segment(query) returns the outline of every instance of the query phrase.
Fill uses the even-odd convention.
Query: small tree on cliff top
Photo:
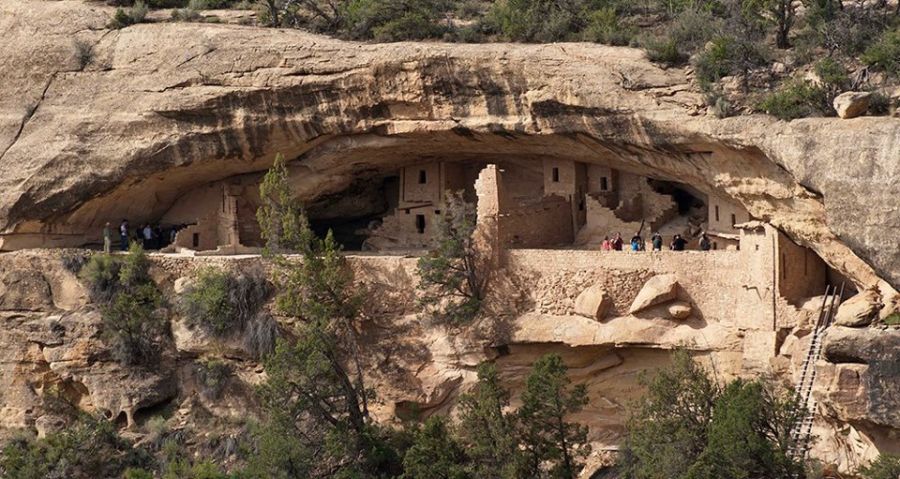
[[[428,253],[419,259],[417,266],[420,278],[419,289],[423,291],[422,304],[433,311],[440,318],[452,324],[458,324],[470,321],[478,312],[484,299],[485,277],[485,260],[474,239],[477,217],[475,205],[464,200],[462,191],[447,194],[444,214],[439,219],[432,246]]]

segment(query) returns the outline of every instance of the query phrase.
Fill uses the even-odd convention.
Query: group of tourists
[[[136,242],[142,245],[145,250],[156,250],[161,249],[173,243],[178,231],[187,225],[175,226],[164,228],[157,224],[145,223],[131,231],[128,219],[123,219],[118,227],[119,247],[121,251],[127,251],[131,242]],[[110,253],[112,249],[113,239],[113,232],[111,224],[107,221],[103,230],[104,252]]]
[[[616,233],[614,238],[610,239],[609,236],[605,236],[600,248],[605,251],[621,251],[626,248],[624,241],[620,233]],[[669,245],[669,249],[673,251],[684,251],[689,243],[688,241],[679,234],[675,234]],[[635,233],[630,242],[630,251],[646,251],[646,246],[644,240],[639,233]],[[654,232],[650,239],[652,251],[661,251],[664,243],[662,235],[658,232]],[[703,251],[708,251],[712,248],[712,244],[706,233],[702,233],[698,243],[699,249]]]

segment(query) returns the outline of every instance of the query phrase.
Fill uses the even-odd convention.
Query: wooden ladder
[[[811,431],[815,416],[816,402],[812,392],[817,374],[816,363],[821,355],[822,343],[826,330],[832,323],[844,292],[844,285],[842,284],[839,291],[837,287],[827,286],[824,297],[810,342],[806,357],[801,367],[801,376],[795,391],[798,403],[803,409],[803,416],[793,427],[791,433],[791,447],[788,453],[795,459],[803,461],[810,447]]]

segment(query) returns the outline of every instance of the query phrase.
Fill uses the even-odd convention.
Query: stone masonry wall
[[[616,315],[624,315],[646,280],[653,276],[668,273],[675,274],[681,286],[681,298],[692,303],[704,321],[733,324],[740,313],[736,298],[747,282],[742,256],[736,251],[701,252],[697,251],[673,252],[628,252],[581,250],[512,250],[507,252],[506,263],[508,270],[524,277],[537,311],[552,314],[571,314],[578,294],[589,286],[598,283],[603,284],[614,301]]]

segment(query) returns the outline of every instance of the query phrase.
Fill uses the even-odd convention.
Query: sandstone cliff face
[[[671,348],[686,347],[720,380],[771,373],[782,384],[795,383],[809,344],[809,326],[817,310],[798,308],[778,332],[750,328],[732,311],[742,309],[729,291],[716,290],[715,284],[724,282],[702,267],[702,253],[673,253],[654,269],[639,265],[628,271],[589,258],[585,253],[559,251],[551,261],[543,261],[548,251],[519,251],[491,287],[484,318],[465,328],[448,330],[420,314],[415,297],[415,257],[362,255],[349,258],[361,287],[369,292],[362,337],[367,381],[378,393],[372,409],[377,418],[388,423],[453,412],[458,396],[475,382],[477,364],[494,360],[515,405],[534,360],[550,352],[562,355],[573,380],[587,387],[590,403],[572,419],[589,426],[589,438],[597,454],[620,443],[630,403],[644,392],[638,376],[666,364]],[[80,279],[66,267],[65,258],[84,258],[88,251],[34,250],[0,254],[0,438],[20,427],[44,432],[64,423],[57,411],[60,401],[116,420],[126,433],[144,438],[150,417],[167,416],[169,427],[197,437],[197,445],[208,439],[239,435],[244,422],[259,412],[252,387],[265,377],[261,365],[243,348],[240,338],[214,338],[189,325],[174,307],[184,284],[198,268],[213,267],[242,270],[267,267],[259,257],[192,257],[152,254],[151,274],[165,294],[172,335],[162,342],[161,361],[152,368],[124,366],[115,360],[102,332],[103,327],[97,305],[89,303]],[[896,347],[900,330],[835,328],[829,331],[815,392],[820,405],[816,422],[813,456],[848,471],[880,452],[896,452],[899,427]],[[664,270],[677,277],[680,287],[674,300],[632,314],[627,311],[647,282]],[[607,315],[600,320],[576,315],[575,298],[590,285],[602,285],[610,298]],[[226,363],[230,371],[220,391],[210,395],[200,374],[207,359]],[[693,310],[689,318],[671,319],[667,306],[689,300]],[[562,258],[575,255],[567,265]]]
[[[185,191],[225,177],[264,170],[279,151],[296,160],[300,194],[309,199],[347,187],[355,178],[422,158],[483,159],[505,155],[527,158],[561,157],[588,162],[599,157],[655,177],[688,183],[703,191],[734,197],[756,217],[769,221],[861,285],[900,285],[900,252],[895,235],[900,222],[900,119],[809,119],[784,123],[762,115],[713,120],[682,70],[664,70],[648,62],[639,50],[583,44],[525,45],[364,44],[343,42],[298,32],[224,25],[147,24],[107,31],[110,8],[75,1],[47,2],[4,0],[0,2],[0,41],[13,47],[0,51],[0,249],[40,245],[76,245],[95,238],[102,222],[125,217],[138,221],[157,219]]]

